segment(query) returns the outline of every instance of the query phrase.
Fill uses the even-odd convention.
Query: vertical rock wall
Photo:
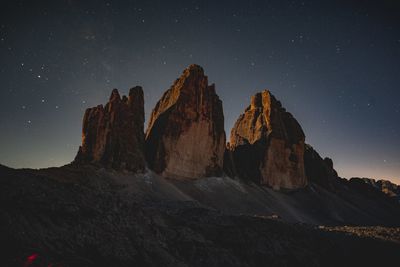
[[[232,154],[236,171],[239,176],[244,178],[253,180],[265,185],[269,186],[277,190],[282,189],[292,190],[304,187],[307,183],[304,166],[304,162],[305,136],[301,127],[291,114],[287,112],[269,91],[264,91],[255,95],[251,98],[251,104],[237,120],[231,132],[230,143],[229,148]]]
[[[83,121],[82,138],[82,144],[76,157],[75,162],[80,163],[92,163],[115,169],[124,169],[132,171],[143,171],[145,167],[144,150],[144,104],[143,91],[141,87],[135,87],[130,90],[128,97],[124,96],[121,98],[117,89],[113,90],[108,103],[104,107],[101,105],[86,110]]]
[[[201,67],[197,65],[190,65],[183,73],[181,77],[175,81],[171,88],[166,91],[153,110],[146,133],[146,158],[151,169],[166,177],[180,179],[194,179],[208,176],[221,175],[222,171],[225,146],[225,136],[222,103],[215,91],[214,85],[208,85],[208,79]]]

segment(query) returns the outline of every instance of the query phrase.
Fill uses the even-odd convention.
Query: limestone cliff
[[[304,187],[307,183],[304,167],[304,148],[305,136],[301,127],[291,114],[287,112],[269,91],[265,91],[258,93],[251,98],[251,104],[237,120],[231,132],[229,148],[232,154],[233,164],[238,175],[243,178],[250,179],[273,188],[277,190],[284,189],[292,190]]]
[[[197,65],[190,65],[168,90],[164,94],[153,109],[146,133],[146,158],[151,169],[165,177],[181,179],[189,178],[190,179],[218,175],[222,174],[223,158],[225,146],[225,136],[222,103],[215,91],[215,85],[208,85],[208,79],[201,67]]]
[[[141,87],[135,87],[130,90],[128,97],[124,96],[121,98],[117,89],[113,90],[109,101],[105,106],[101,105],[86,110],[83,121],[82,138],[82,144],[76,157],[75,163],[95,163],[109,168],[120,169],[124,169],[132,171],[141,171],[145,169],[144,148],[144,104],[143,91]]]

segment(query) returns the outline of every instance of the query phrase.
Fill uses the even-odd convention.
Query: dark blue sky
[[[136,85],[143,85],[145,92],[146,119],[157,101],[188,64],[195,63],[202,65],[224,103],[225,124],[228,137],[233,123],[249,103],[250,96],[256,92],[268,88],[300,122],[306,134],[306,141],[314,146],[321,155],[333,158],[337,170],[343,177],[360,176],[390,179],[400,183],[400,23],[398,17],[400,9],[396,1],[350,1],[102,1],[59,0],[55,1],[15,1],[2,1],[0,16],[0,163],[15,167],[43,167],[64,165],[73,159],[81,140],[81,123],[84,110],[88,107],[106,102],[112,89],[117,87],[123,94]]]

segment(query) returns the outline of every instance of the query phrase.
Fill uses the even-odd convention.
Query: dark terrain
[[[209,181],[196,189],[148,173],[136,175],[87,167],[64,166],[66,167],[40,170],[16,170],[0,167],[0,241],[2,266],[340,266],[375,266],[392,263],[400,260],[399,228],[369,227],[392,237],[381,239],[378,234],[349,234],[349,226],[345,232],[338,225],[355,224],[359,215],[345,217],[346,221],[335,221],[331,214],[315,213],[313,220],[328,221],[332,227],[325,227],[286,220],[285,210],[275,214],[261,209],[262,203],[258,203],[259,207],[258,213],[242,214],[239,203],[246,200],[249,206],[262,201],[261,195],[266,199],[282,195],[277,201],[296,210],[296,205],[285,200],[285,193],[271,194],[272,190],[226,178],[241,186],[241,190],[261,190],[256,198],[237,197],[232,199],[216,192],[222,180]],[[373,209],[365,218],[376,216],[381,224],[399,225],[399,208],[387,201],[387,210],[377,214]],[[321,194],[328,194],[312,185],[302,191],[286,198],[303,199],[303,205]],[[354,204],[362,197],[357,196],[344,201],[355,211],[359,208]],[[225,184],[226,193],[233,195],[239,190]],[[206,197],[203,203],[194,199],[200,193]],[[206,204],[211,198],[221,210]],[[318,203],[319,208],[327,208],[324,203]],[[342,205],[333,201],[330,205]],[[344,208],[343,214],[349,212]]]

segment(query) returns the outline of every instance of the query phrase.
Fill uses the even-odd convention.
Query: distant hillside
[[[392,181],[384,180],[377,180],[370,178],[350,178],[353,179],[361,179],[368,184],[372,186],[385,194],[390,197],[400,202],[400,186],[391,182]]]

